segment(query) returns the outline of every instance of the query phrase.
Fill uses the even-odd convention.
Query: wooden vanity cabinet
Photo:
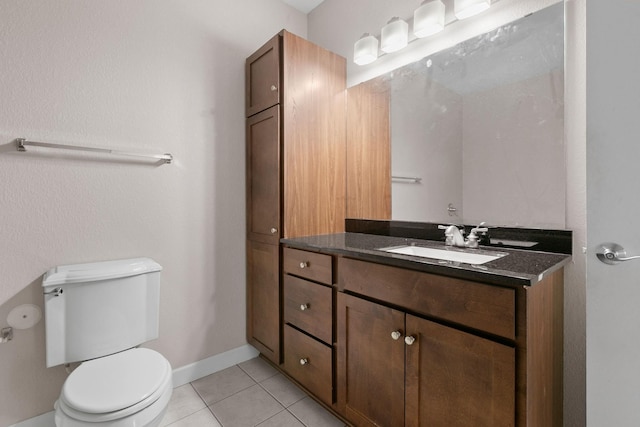
[[[333,405],[333,303],[334,297],[332,265],[332,256],[284,247],[283,252],[284,334],[284,370],[319,399],[328,405]]]
[[[515,354],[514,348],[423,319],[389,307],[345,294],[338,294],[338,380],[339,386],[338,405],[345,416],[359,426],[514,426]]]
[[[280,239],[309,235],[343,232],[345,215],[346,89],[346,59],[283,30],[246,59],[246,183],[247,253],[247,340],[276,365],[282,363],[283,301],[281,273],[282,261]]]
[[[531,287],[502,287],[467,281],[340,257],[337,263],[338,280],[336,357],[337,411],[357,426],[518,426],[545,427],[562,426],[562,271],[557,272]]]

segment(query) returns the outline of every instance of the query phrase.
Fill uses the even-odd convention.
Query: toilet
[[[103,427],[157,427],[165,414],[172,392],[172,368],[166,358],[156,351],[137,346],[158,337],[160,276],[161,266],[149,258],[135,258],[114,261],[58,266],[48,271],[43,278],[46,338],[46,367],[82,362],[68,377],[55,404],[55,426],[60,427],[78,427],[82,426]]]

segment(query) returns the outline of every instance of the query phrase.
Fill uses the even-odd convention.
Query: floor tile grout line
[[[304,396],[297,400],[287,405],[278,399],[277,396],[262,385],[262,383],[258,383],[262,389],[266,392],[272,397],[280,404],[286,409],[291,406],[307,397],[306,391],[305,393],[303,390]]]
[[[257,426],[276,416],[284,411],[286,411],[305,427],[310,427],[305,422],[293,413],[289,408],[305,399],[310,399],[309,394],[302,390],[304,396],[287,406],[282,402],[262,384],[264,382],[278,375],[280,373],[276,371],[272,375],[259,381],[254,378],[249,372],[237,364],[236,366],[252,380],[254,384],[237,391],[231,395],[210,404],[207,403],[192,382],[188,383],[205,406],[173,422],[166,427],[168,427],[206,408],[212,415],[216,421],[220,426],[225,427],[215,414],[213,410],[212,406],[216,404],[232,397],[256,385],[260,386],[260,388],[273,398],[283,409],[270,417],[260,422]]]
[[[255,378],[246,370],[239,364],[238,365],[234,365],[238,367],[246,374],[257,383],[259,384],[261,382],[271,378],[277,375],[278,375],[279,372],[273,368],[275,371],[272,375],[268,377],[263,379],[264,380],[259,381]]]
[[[283,410],[278,412],[270,417],[266,419],[261,421],[257,424],[254,425],[254,427],[258,427],[262,424],[275,417],[283,412],[287,411],[288,410],[284,407],[283,406]]]
[[[196,394],[204,406],[171,422],[170,424],[165,425],[165,427],[169,427],[186,418],[202,410],[208,408],[208,407],[200,395],[192,384],[193,383],[188,383],[183,385],[189,385],[191,388]],[[182,387],[183,386],[178,386],[173,389],[174,392],[176,388]]]
[[[196,387],[193,384],[193,382],[190,383],[200,398],[205,404],[208,407],[220,402],[221,402],[231,397],[236,395],[241,392],[246,390],[256,385],[260,384],[252,378],[252,377],[248,375],[249,377],[254,383],[237,391],[230,395],[209,404],[198,391]]]
[[[212,406],[207,405],[206,407],[209,411],[213,417],[220,426],[224,427],[222,422],[216,415],[211,407]]]

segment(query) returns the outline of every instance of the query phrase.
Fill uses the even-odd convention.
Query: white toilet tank
[[[161,266],[149,258],[134,258],[114,261],[58,266],[45,273],[43,279],[46,332],[46,361],[47,367],[101,357],[131,348],[158,337],[160,277]]]

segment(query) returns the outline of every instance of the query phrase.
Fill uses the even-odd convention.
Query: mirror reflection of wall
[[[386,165],[392,172],[367,170],[365,160],[360,159],[360,172],[365,172],[369,181],[383,181],[395,176],[390,185],[392,215],[382,212],[359,212],[348,205],[348,216],[354,218],[384,219],[437,222],[477,223],[483,220],[492,225],[555,228],[565,228],[563,82],[564,22],[563,7],[560,3],[509,24],[349,89],[349,103],[357,103],[355,91],[380,94],[388,91],[389,111],[380,110],[377,116],[371,110],[358,114],[351,112],[348,126],[367,133],[367,122],[380,129],[382,122],[388,122],[391,147],[386,142],[391,158]],[[377,198],[375,191],[358,193],[358,184],[352,179],[348,184],[349,204],[366,204],[366,198]],[[359,153],[366,153],[368,144],[379,151],[383,132],[368,132]],[[354,150],[350,148],[347,161],[358,163]],[[401,177],[421,179],[417,183]],[[359,143],[350,138],[348,144]]]

